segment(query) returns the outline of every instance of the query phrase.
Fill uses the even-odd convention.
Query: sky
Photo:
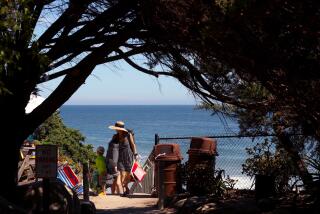
[[[97,66],[91,75],[75,94],[64,104],[69,105],[196,105],[196,100],[192,94],[180,83],[172,77],[162,77],[156,78],[138,71],[133,68],[124,62],[116,62]],[[48,97],[62,79],[61,78],[39,85],[40,95],[44,97]]]
[[[156,78],[138,71],[123,61],[119,61],[103,65],[97,66],[96,68],[86,82],[65,104],[70,105],[195,105],[196,101],[193,95],[180,83],[171,77],[162,77]],[[50,12],[42,14],[40,20],[37,24],[35,31],[35,39],[39,37],[57,17],[55,14]],[[40,95],[46,98],[56,87],[63,78],[59,78],[39,85]]]

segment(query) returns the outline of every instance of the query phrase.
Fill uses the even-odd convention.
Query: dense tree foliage
[[[163,51],[163,55],[152,55],[157,63],[165,63],[172,68],[183,83],[203,98],[205,102],[214,104],[216,100],[241,108],[262,112],[259,114],[273,113],[282,129],[286,129],[288,124],[292,127],[300,127],[304,133],[318,137],[319,117],[319,81],[320,74],[319,45],[319,34],[320,6],[318,1],[297,1],[248,0],[244,1],[219,1],[220,4],[215,4],[210,1],[203,1],[202,5],[195,1],[177,1],[181,4],[174,5],[177,2],[167,1],[156,8],[150,22],[151,27],[158,30],[159,39],[165,35],[180,35],[163,41],[164,48],[171,49],[170,56]],[[198,13],[191,13],[191,11],[201,11]]]
[[[319,149],[320,131],[320,108],[319,104],[320,76],[320,34],[320,2],[312,0],[303,1],[256,0],[222,1],[161,1],[150,11],[149,28],[159,33],[155,44],[163,50],[149,55],[151,65],[164,64],[172,70],[177,78],[187,87],[201,97],[206,105],[210,105],[215,110],[226,112],[235,111],[239,119],[242,132],[255,135],[262,134],[276,134],[278,138],[278,144],[287,151],[293,161],[295,167],[306,184],[311,183],[312,179],[301,155],[290,135],[295,134],[302,134],[308,136],[305,141],[313,141],[315,150]]]

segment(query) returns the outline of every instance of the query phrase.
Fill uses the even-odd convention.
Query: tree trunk
[[[12,136],[4,134],[4,132],[8,131],[5,127],[1,132],[1,138],[2,148],[1,150],[3,154],[0,155],[0,161],[2,174],[0,177],[0,184],[1,186],[0,191],[0,195],[10,201],[14,202],[16,198],[17,174],[19,157],[19,142],[15,142],[15,140]]]
[[[277,136],[279,140],[280,144],[280,146],[284,148],[292,160],[294,165],[294,168],[298,171],[299,175],[303,182],[306,188],[309,189],[312,185],[313,181],[312,177],[307,168],[305,164],[294,145],[290,138],[287,134],[282,131],[280,131],[278,130],[280,129],[276,130]]]
[[[14,99],[12,95],[10,98],[2,96],[0,102],[0,116],[2,123],[2,127],[0,130],[0,140],[1,146],[0,163],[1,169],[0,184],[1,186],[0,191],[0,195],[8,200],[12,202],[16,201],[18,199],[16,193],[18,164],[20,152],[20,148],[24,140],[27,136],[27,134],[24,130],[24,108],[23,104],[16,102],[19,99]]]

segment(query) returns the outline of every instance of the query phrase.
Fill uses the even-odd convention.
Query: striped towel
[[[79,180],[76,175],[73,171],[69,165],[64,165],[58,168],[57,178],[61,180],[63,182],[70,188],[78,195],[83,194],[83,186],[79,181]]]
[[[83,189],[83,185],[80,183],[76,185],[73,189],[76,193],[78,195],[82,195],[84,190]]]

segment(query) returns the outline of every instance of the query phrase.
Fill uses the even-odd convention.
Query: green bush
[[[34,135],[35,139],[43,143],[47,143],[51,144],[58,145],[59,149],[59,161],[63,162],[66,161],[71,165],[75,167],[75,168],[79,168],[78,163],[83,163],[87,161],[94,163],[96,155],[91,144],[87,145],[83,144],[85,137],[77,130],[68,127],[64,124],[62,119],[59,114],[59,112],[56,112],[50,117],[35,131]]]

